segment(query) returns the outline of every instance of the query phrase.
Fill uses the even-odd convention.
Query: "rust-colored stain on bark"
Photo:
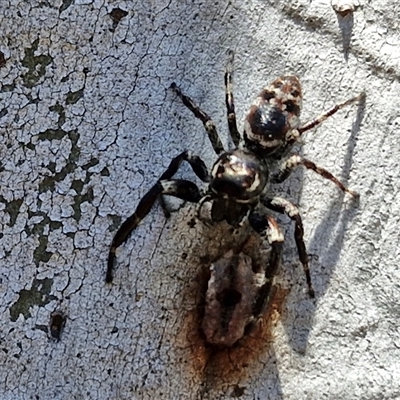
[[[197,310],[187,313],[184,327],[181,332],[179,342],[186,342],[186,347],[190,348],[191,367],[193,374],[198,376],[199,380],[203,383],[206,391],[214,390],[227,385],[232,387],[232,396],[237,397],[238,390],[234,390],[239,382],[243,382],[259,369],[269,368],[259,359],[268,359],[268,352],[274,351],[270,348],[274,338],[273,329],[279,319],[288,293],[287,289],[276,288],[276,292],[272,301],[262,318],[253,325],[249,332],[241,339],[231,347],[223,348],[218,348],[208,344],[201,328],[204,312],[205,293],[206,293],[208,280],[210,276],[208,269],[203,269],[193,281],[192,287],[188,288],[188,292],[197,293]],[[239,392],[243,392],[245,388],[241,386]],[[277,367],[271,366],[271,370]]]

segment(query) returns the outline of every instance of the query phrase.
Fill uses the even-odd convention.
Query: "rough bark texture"
[[[1,304],[0,345],[0,399],[294,399],[396,399],[400,397],[399,256],[400,193],[399,86],[400,49],[399,22],[400,5],[396,0],[363,3],[345,18],[335,13],[329,1],[288,0],[176,1],[2,1],[0,5],[0,285]],[[118,253],[114,284],[104,284],[107,249],[120,222],[132,213],[139,200],[161,174],[173,156],[188,148],[201,155],[209,167],[216,158],[201,126],[168,88],[173,81],[212,115],[226,142],[223,76],[227,48],[235,50],[235,98],[239,123],[256,93],[266,83],[283,74],[299,74],[304,92],[303,122],[331,106],[364,90],[368,93],[365,107],[349,106],[305,136],[304,155],[334,173],[361,195],[358,206],[332,184],[310,172],[298,171],[279,191],[301,206],[316,300],[307,297],[304,277],[296,255],[292,225],[282,217],[287,239],[274,310],[258,329],[233,350],[217,353],[206,349],[199,333],[199,307],[204,287],[200,279],[208,263],[207,254],[214,255],[236,238],[222,234],[222,246],[211,229],[198,222],[194,228],[188,227],[196,208],[182,204],[167,222],[157,205]],[[53,311],[60,310],[68,317],[59,341],[49,338],[48,327]],[[194,179],[188,168],[183,168],[182,176]]]

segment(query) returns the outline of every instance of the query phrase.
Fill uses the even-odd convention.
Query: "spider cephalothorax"
[[[226,152],[222,154],[212,168],[211,179],[209,186],[209,190],[219,197],[228,198],[240,203],[250,203],[257,199],[264,189],[268,180],[268,169],[261,159],[257,157],[253,154],[247,151],[237,149],[230,152]]]
[[[273,249],[270,262],[276,267],[282,242],[276,220],[267,213],[267,209],[287,215],[295,224],[295,239],[300,260],[305,272],[310,296],[314,296],[308,264],[308,258],[303,238],[303,224],[297,207],[282,197],[270,197],[267,191],[270,182],[279,183],[286,179],[297,166],[301,165],[332,181],[342,190],[356,197],[356,193],[347,188],[329,172],[297,154],[289,154],[293,146],[303,133],[319,124],[343,107],[364,98],[364,93],[335,106],[315,119],[301,126],[299,119],[302,101],[302,92],[299,80],[296,76],[284,76],[277,79],[261,91],[251,106],[245,119],[243,135],[238,132],[232,89],[232,70],[233,53],[230,52],[225,74],[226,102],[229,133],[235,148],[230,151],[225,151],[212,119],[203,111],[173,83],[171,87],[184,104],[203,124],[212,145],[218,157],[210,172],[200,158],[186,150],[174,158],[159,180],[140,201],[134,213],[122,225],[114,236],[109,253],[106,281],[111,282],[116,250],[149,212],[155,201],[165,195],[171,195],[187,201],[198,203],[200,208],[206,202],[211,202],[211,219],[215,222],[225,220],[231,225],[238,228],[246,217],[251,227],[258,233],[267,238]],[[200,190],[192,181],[172,178],[183,161],[187,161],[197,176],[208,185],[204,190]]]

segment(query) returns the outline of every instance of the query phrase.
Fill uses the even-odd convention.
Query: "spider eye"
[[[298,102],[290,100],[288,100],[283,104],[285,104],[287,112],[298,116],[300,113],[300,108]]]
[[[293,102],[294,101],[289,100],[288,101],[287,100],[285,104],[286,106],[286,111],[291,112],[293,112],[294,111],[296,106],[295,105]]]
[[[296,98],[300,97],[301,95],[300,91],[296,90],[292,90],[290,94],[292,94],[290,95]]]

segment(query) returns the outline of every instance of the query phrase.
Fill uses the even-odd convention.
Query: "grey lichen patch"
[[[83,184],[85,184],[81,181],[74,181],[72,185],[72,187],[80,194],[77,194],[74,198],[74,203],[72,206],[74,210],[74,214],[73,217],[78,223],[81,217],[81,210],[80,205],[85,202],[92,202],[94,197],[93,190],[91,187],[88,188],[86,193],[82,194],[81,193],[83,189]]]
[[[69,92],[66,97],[66,104],[69,105],[74,104],[85,95],[83,89],[82,89],[75,92]]]
[[[40,235],[39,238],[39,244],[34,251],[33,256],[36,265],[39,265],[40,261],[45,263],[49,261],[52,255],[52,253],[46,251],[46,250],[48,243],[48,236],[46,235]]]
[[[56,104],[50,107],[49,108],[50,111],[58,113],[59,115],[58,124],[57,122],[59,129],[65,122],[66,118],[65,114],[65,110],[63,106],[61,104],[57,103]]]
[[[47,304],[54,299],[54,296],[50,296],[51,288],[54,280],[46,278],[42,280],[34,279],[30,290],[22,289],[19,293],[19,298],[15,303],[11,305],[10,309],[10,313],[11,321],[15,322],[18,318],[21,313],[25,319],[32,317],[29,311],[29,308],[36,305],[40,307]]]
[[[74,203],[72,206],[74,210],[73,217],[78,223],[81,217],[81,204],[85,202],[92,202],[94,198],[93,188],[90,187],[89,186],[85,192],[85,185],[90,181],[90,177],[94,174],[93,173],[87,172],[84,180],[74,180],[70,186],[75,190],[77,194],[74,198]],[[87,171],[90,168],[98,164],[99,160],[96,158],[92,158],[88,163],[82,166],[82,169]]]
[[[35,217],[42,217],[41,222],[33,225],[33,227],[29,229],[27,227],[25,230],[28,235],[34,234],[43,235],[44,229],[45,226],[49,225],[52,231],[53,230],[58,229],[62,227],[62,224],[58,221],[54,221],[50,220],[50,219],[46,213],[42,212],[29,212],[29,209],[28,211],[28,215],[29,219],[31,219]]]
[[[48,190],[53,191],[55,186],[56,182],[60,182],[65,179],[68,174],[73,172],[77,168],[76,161],[80,155],[80,149],[77,145],[79,138],[79,134],[75,131],[65,131],[60,129],[56,130],[49,129],[43,132],[38,135],[39,140],[49,140],[56,139],[61,140],[67,134],[71,142],[71,151],[69,156],[65,167],[59,172],[52,176],[46,177],[40,182],[39,187],[39,193],[45,192]]]
[[[38,140],[51,140],[56,139],[60,140],[62,139],[70,133],[61,129],[53,130],[55,129],[49,129],[45,131],[38,134]]]
[[[39,216],[43,218],[39,223],[33,225],[33,227],[27,228],[26,227],[25,232],[29,235],[33,234],[38,236],[39,244],[36,248],[33,253],[33,258],[36,266],[38,266],[41,261],[45,263],[49,261],[53,253],[46,251],[48,243],[48,235],[44,234],[46,226],[50,226],[50,231],[53,231],[62,227],[61,222],[55,221],[50,220],[46,213],[41,212],[37,212],[31,213],[28,212],[29,218],[37,217]]]
[[[47,55],[43,55],[35,56],[34,53],[38,48],[39,42],[39,38],[32,43],[32,47],[25,50],[25,56],[22,60],[21,63],[24,67],[28,68],[28,72],[22,75],[23,80],[26,87],[31,88],[35,86],[39,83],[40,78],[44,76],[46,68],[53,60],[52,56]]]
[[[23,202],[23,200],[22,199],[18,199],[8,202],[2,197],[0,197],[0,202],[1,202],[5,204],[5,211],[9,214],[10,218],[10,222],[9,225],[10,227],[14,226],[15,223],[21,206]]]

